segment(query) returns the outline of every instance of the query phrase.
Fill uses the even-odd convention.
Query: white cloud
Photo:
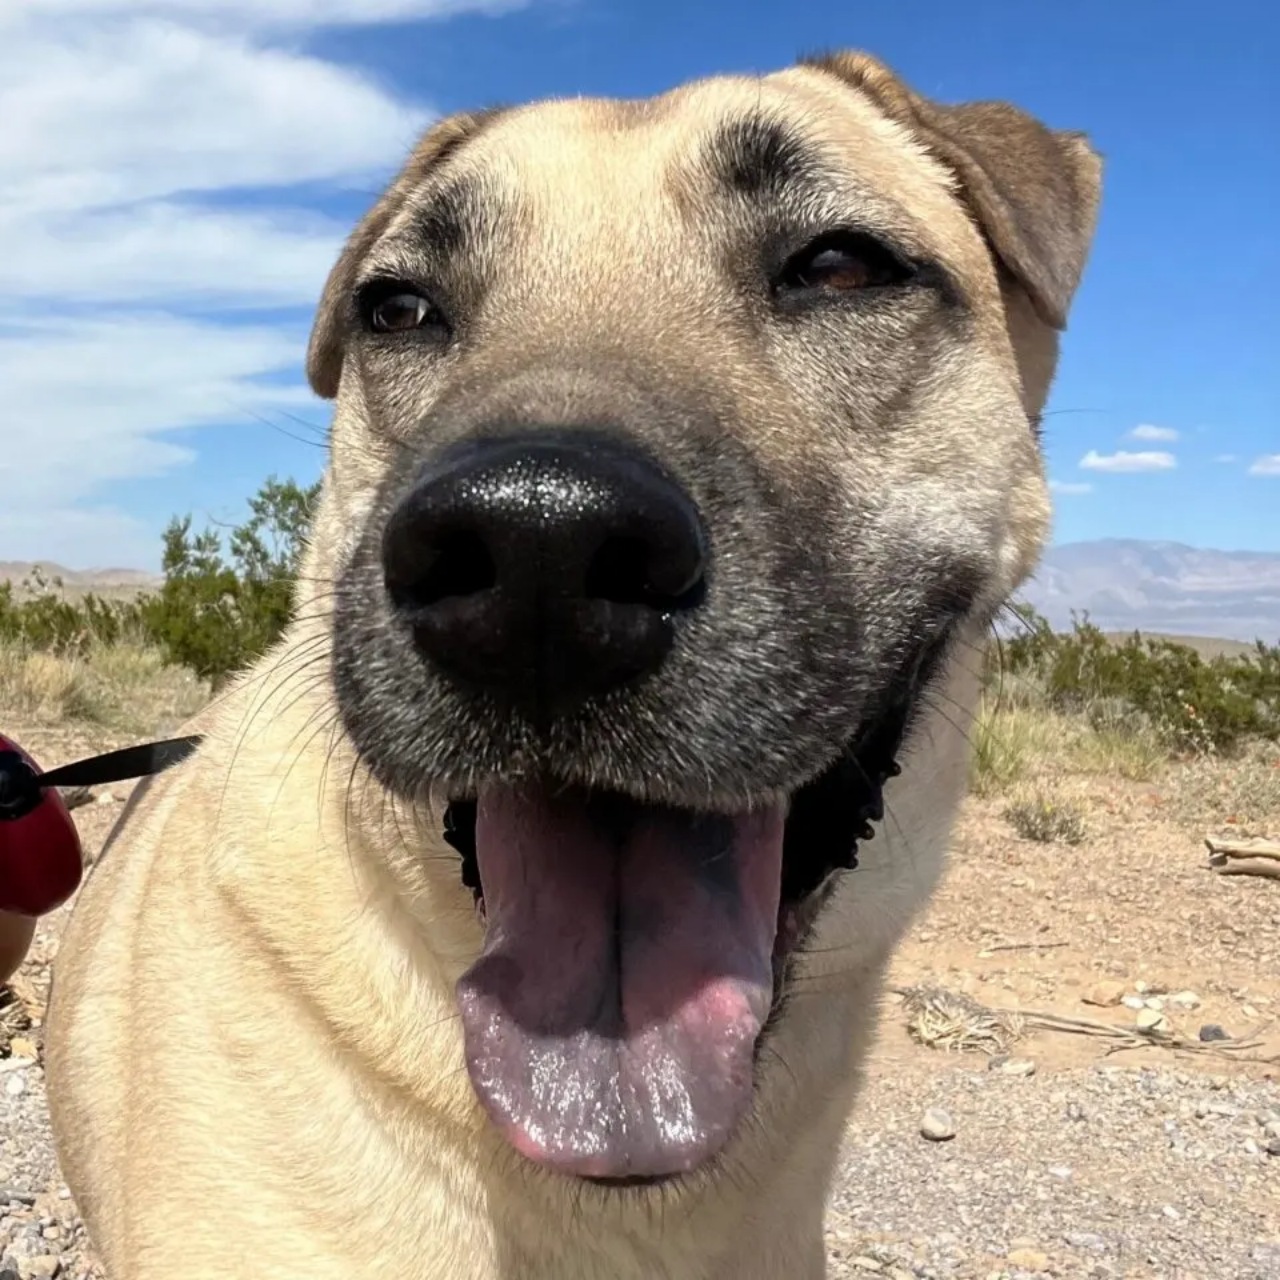
[[[519,7],[521,0],[6,0],[4,17],[11,21],[33,16],[43,18],[75,16],[81,18],[160,16],[188,23],[211,22],[240,29],[362,25],[418,18],[442,18],[466,11],[500,13]]]
[[[1176,442],[1179,438],[1179,433],[1176,429],[1148,424],[1142,424],[1135,427],[1129,434],[1129,438],[1140,441],[1151,442]]]
[[[1249,469],[1249,474],[1260,476],[1280,476],[1280,453],[1260,456],[1252,463]]]
[[[1086,482],[1065,482],[1051,479],[1048,483],[1051,491],[1064,495],[1081,495],[1091,493],[1094,485]]]
[[[306,325],[244,321],[255,308],[312,308],[348,224],[320,215],[297,190],[300,184],[372,194],[398,164],[434,113],[427,102],[402,100],[370,74],[305,53],[297,38],[317,26],[445,17],[465,10],[496,13],[518,7],[526,0],[0,0],[0,437],[19,440],[38,430],[39,442],[15,474],[12,450],[0,451],[0,559],[58,556],[74,564],[136,561],[142,533],[138,524],[104,500],[103,488],[113,481],[159,475],[191,463],[182,429],[235,421],[285,405],[316,405],[300,380]],[[43,528],[50,546],[35,545]]]
[[[1171,470],[1178,464],[1173,454],[1161,451],[1146,451],[1130,452],[1122,450],[1110,455],[1104,455],[1090,449],[1079,462],[1081,469],[1110,473],[1132,473]]]

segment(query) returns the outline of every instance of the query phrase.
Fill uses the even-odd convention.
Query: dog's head
[[[1095,220],[1100,164],[1081,136],[1051,131],[1006,104],[936,105],[916,96],[874,59],[840,54],[760,79],[716,78],[644,102],[562,101],[449,119],[435,127],[349,241],[326,286],[308,358],[313,387],[338,405],[313,569],[335,579],[333,681],[345,728],[373,778],[408,803],[440,803],[460,867],[431,870],[481,902],[475,961],[458,984],[470,1075],[481,1100],[518,1150],[545,1164],[593,1178],[655,1177],[698,1168],[725,1143],[751,1100],[756,1055],[781,971],[882,814],[881,789],[910,745],[923,699],[1035,563],[1049,515],[1037,439],[1038,417]]]

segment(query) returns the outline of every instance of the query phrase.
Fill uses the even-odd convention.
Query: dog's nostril
[[[661,610],[674,610],[691,605],[701,589],[703,577],[703,560],[700,547],[695,543],[667,550],[638,537],[617,536],[606,539],[591,559],[586,572],[585,593],[588,598],[623,604],[638,604]]]
[[[421,608],[429,607],[450,598],[473,596],[497,586],[497,568],[488,547],[478,533],[468,530],[441,531],[436,537],[430,550],[410,580],[391,584],[391,594],[398,604]]]

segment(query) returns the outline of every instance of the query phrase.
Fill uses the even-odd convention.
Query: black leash
[[[43,773],[36,773],[16,751],[0,749],[0,816],[17,817],[38,803],[42,791],[51,787],[95,787],[157,774],[179,763],[191,755],[202,740],[201,734],[141,744],[79,760]]]

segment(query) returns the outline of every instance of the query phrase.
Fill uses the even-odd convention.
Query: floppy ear
[[[435,124],[418,143],[401,172],[349,236],[338,259],[329,274],[321,296],[308,345],[306,371],[311,386],[317,395],[330,400],[339,390],[351,293],[359,264],[430,170],[434,169],[500,111],[495,109],[489,111],[454,115]]]
[[[801,64],[833,74],[870,97],[887,116],[905,127],[958,177],[967,202],[999,263],[1026,291],[1042,321],[1058,330],[1064,328],[1069,304],[1079,282],[1095,228],[1100,194],[1102,161],[1082,133],[1052,130],[1011,104],[984,100],[952,106],[935,103],[910,90],[886,65],[863,53],[837,53],[804,59]]]

